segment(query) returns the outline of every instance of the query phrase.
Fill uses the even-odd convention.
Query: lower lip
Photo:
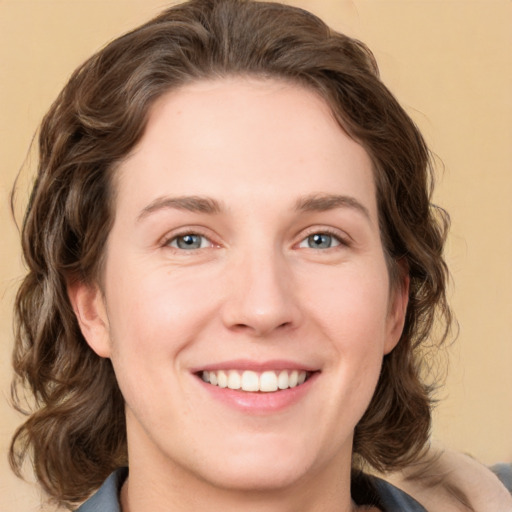
[[[302,384],[293,388],[272,392],[248,392],[224,388],[206,383],[198,376],[197,379],[200,384],[213,398],[241,411],[252,414],[265,414],[279,412],[293,405],[299,401],[306,395],[313,385],[320,372],[315,372]]]

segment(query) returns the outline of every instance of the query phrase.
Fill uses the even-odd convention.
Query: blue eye
[[[340,240],[336,237],[327,233],[315,233],[305,238],[299,245],[299,247],[303,248],[322,249],[326,249],[340,245]]]
[[[175,237],[169,242],[169,246],[183,250],[191,250],[200,249],[211,245],[208,239],[201,235],[190,233],[181,235]]]

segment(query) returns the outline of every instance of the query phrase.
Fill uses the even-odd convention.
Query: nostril
[[[221,314],[224,325],[233,332],[237,332],[255,336],[265,336],[274,331],[284,332],[300,323],[301,318],[300,309],[291,296],[284,297],[281,301],[268,292],[265,296],[264,292],[257,293],[253,288],[243,296],[235,295],[227,299],[223,305]]]
[[[292,326],[292,322],[287,321],[282,323],[275,325],[271,324],[272,323],[266,324],[260,322],[253,325],[242,323],[238,323],[231,326],[231,329],[237,332],[241,332],[251,333],[256,336],[263,336],[277,330],[282,331],[288,329]]]
[[[242,331],[245,330],[250,330],[251,328],[249,325],[241,323],[239,323],[232,326],[233,329]]]

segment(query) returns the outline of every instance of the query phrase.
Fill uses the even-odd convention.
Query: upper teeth
[[[270,392],[292,388],[304,383],[307,376],[307,372],[303,370],[298,370],[266,371],[259,373],[248,370],[244,371],[234,370],[220,370],[218,371],[202,371],[202,378],[204,381],[222,388],[227,388],[252,392]]]

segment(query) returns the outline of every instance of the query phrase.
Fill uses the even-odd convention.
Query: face
[[[102,290],[80,284],[71,294],[85,337],[98,355],[111,358],[126,404],[130,471],[145,467],[223,488],[262,489],[308,482],[320,476],[349,473],[353,432],[374,392],[384,354],[392,350],[400,336],[406,304],[406,286],[391,290],[379,229],[372,165],[367,152],[340,129],[323,100],[307,89],[277,81],[234,78],[193,84],[167,94],[154,105],[143,139],[116,172],[117,199],[115,221],[108,240]]]

